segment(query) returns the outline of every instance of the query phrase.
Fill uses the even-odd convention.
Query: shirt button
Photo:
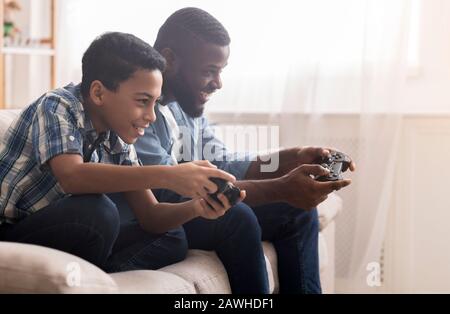
[[[72,136],[69,136],[69,140],[72,141],[76,140],[75,139],[74,136],[70,135]]]

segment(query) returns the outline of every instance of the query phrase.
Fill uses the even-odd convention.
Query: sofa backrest
[[[5,110],[0,110],[0,137],[1,139],[4,135],[6,131],[11,124],[19,115],[21,111],[22,110],[12,109],[3,109]]]

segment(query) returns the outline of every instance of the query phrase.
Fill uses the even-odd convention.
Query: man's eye
[[[213,70],[208,70],[204,72],[204,75],[207,76],[213,76],[217,73]]]

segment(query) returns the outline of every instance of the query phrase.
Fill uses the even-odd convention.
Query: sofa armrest
[[[320,231],[325,229],[329,223],[333,221],[342,209],[342,200],[336,193],[331,193],[325,201],[318,205],[317,209],[318,211],[319,220],[320,228],[319,226]]]
[[[0,242],[0,293],[112,293],[118,291],[118,287],[112,278],[94,265],[73,255],[60,251],[35,245],[7,242]]]
[[[319,247],[319,251],[322,250],[320,257],[320,266],[321,264],[320,273],[322,289],[322,292],[326,294],[334,293],[335,289],[334,287],[335,285],[335,223],[333,220],[327,227],[327,228],[320,233]]]

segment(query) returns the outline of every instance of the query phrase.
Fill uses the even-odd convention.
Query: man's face
[[[213,44],[201,42],[193,50],[191,54],[183,56],[177,56],[178,67],[175,74],[165,78],[165,83],[170,91],[174,96],[184,111],[192,117],[198,117],[202,115],[204,110],[204,106],[214,92],[222,87],[221,77],[220,77],[222,69],[227,65],[228,59],[230,53],[229,46],[220,46]]]
[[[105,90],[102,109],[102,117],[104,122],[110,130],[114,131],[123,141],[129,144],[133,144],[139,137],[144,135],[145,131],[149,124],[154,122],[156,118],[154,110],[155,103],[159,98],[161,94],[162,82],[162,73],[158,70],[137,70],[128,80],[121,82],[116,91]]]

